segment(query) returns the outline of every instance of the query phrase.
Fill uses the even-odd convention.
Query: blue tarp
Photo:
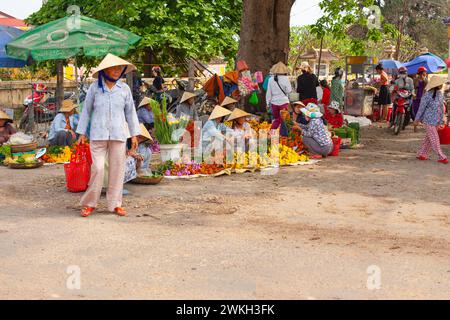
[[[425,67],[428,73],[434,73],[443,71],[446,67],[445,63],[442,59],[435,55],[431,53],[427,53],[417,57],[413,60],[404,64],[407,69],[409,74],[416,74],[420,67]]]
[[[27,63],[24,61],[12,58],[6,55],[5,45],[25,32],[16,28],[4,26],[0,26],[0,68],[19,68],[24,67]]]
[[[380,62],[383,66],[387,71],[397,72],[400,67],[404,66],[404,64],[396,60],[381,60]]]

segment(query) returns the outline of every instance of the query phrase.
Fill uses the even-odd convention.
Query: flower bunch
[[[178,144],[180,140],[189,121],[187,118],[183,117],[179,119],[175,119],[172,114],[167,112],[167,104],[166,97],[164,97],[161,104],[152,104],[152,110],[154,114],[154,130],[156,138],[160,144]]]

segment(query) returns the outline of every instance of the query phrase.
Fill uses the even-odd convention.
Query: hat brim
[[[447,83],[447,79],[442,77],[443,78],[439,77],[440,78],[434,81],[430,80],[430,81],[427,85],[425,89],[427,91],[429,91],[437,87],[442,86],[446,83]]]
[[[221,106],[217,105],[214,109],[209,118],[207,119],[210,120],[214,120],[220,118],[225,117],[231,114],[232,112],[227,109],[226,109]]]
[[[194,98],[197,96],[193,93],[189,93],[185,92],[182,97],[180,101],[180,103],[182,103],[192,98]]]

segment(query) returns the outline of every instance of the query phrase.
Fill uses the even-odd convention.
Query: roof
[[[308,60],[317,60],[319,57],[320,53],[320,49],[314,48],[312,48],[308,50],[303,54],[299,56],[299,59]],[[322,60],[332,61],[339,60],[338,56],[328,49],[323,49],[322,52]]]
[[[209,63],[209,65],[219,65],[226,64],[225,60],[224,59],[220,57],[215,57],[217,58],[213,58]]]
[[[17,19],[1,11],[0,12],[0,26],[18,27],[19,28],[27,27],[26,23],[23,20]]]

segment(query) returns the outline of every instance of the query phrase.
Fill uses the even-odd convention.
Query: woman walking
[[[439,158],[438,162],[445,164],[448,164],[448,159],[441,149],[437,128],[443,122],[444,108],[444,102],[443,98],[442,87],[446,80],[445,78],[437,76],[433,76],[425,89],[427,91],[422,98],[420,106],[415,119],[414,125],[417,126],[421,121],[424,125],[426,130],[426,135],[420,148],[417,155],[417,159],[422,160],[427,160],[431,149],[437,154]]]
[[[273,66],[271,70],[274,76],[269,80],[268,85],[266,96],[267,106],[270,106],[273,114],[273,120],[272,124],[271,129],[274,130],[278,129],[282,122],[281,115],[281,110],[287,110],[289,106],[289,100],[288,96],[292,89],[288,76],[289,71],[287,67],[284,63],[280,62]]]
[[[108,155],[109,169],[109,179],[107,195],[108,210],[124,217],[127,213],[122,207],[122,193],[125,170],[127,132],[127,123],[132,141],[131,150],[135,152],[138,146],[138,141],[137,137],[140,133],[140,127],[131,91],[127,84],[120,81],[122,76],[136,69],[134,65],[112,54],[108,54],[97,68],[93,76],[99,79],[89,87],[85,103],[77,129],[77,133],[81,135],[79,139],[79,143],[85,143],[88,125],[90,121],[90,145],[93,163],[91,169],[91,176],[88,188],[81,200],[82,209],[80,214],[84,217],[89,216],[96,208],[101,192],[104,175],[105,160]]]

